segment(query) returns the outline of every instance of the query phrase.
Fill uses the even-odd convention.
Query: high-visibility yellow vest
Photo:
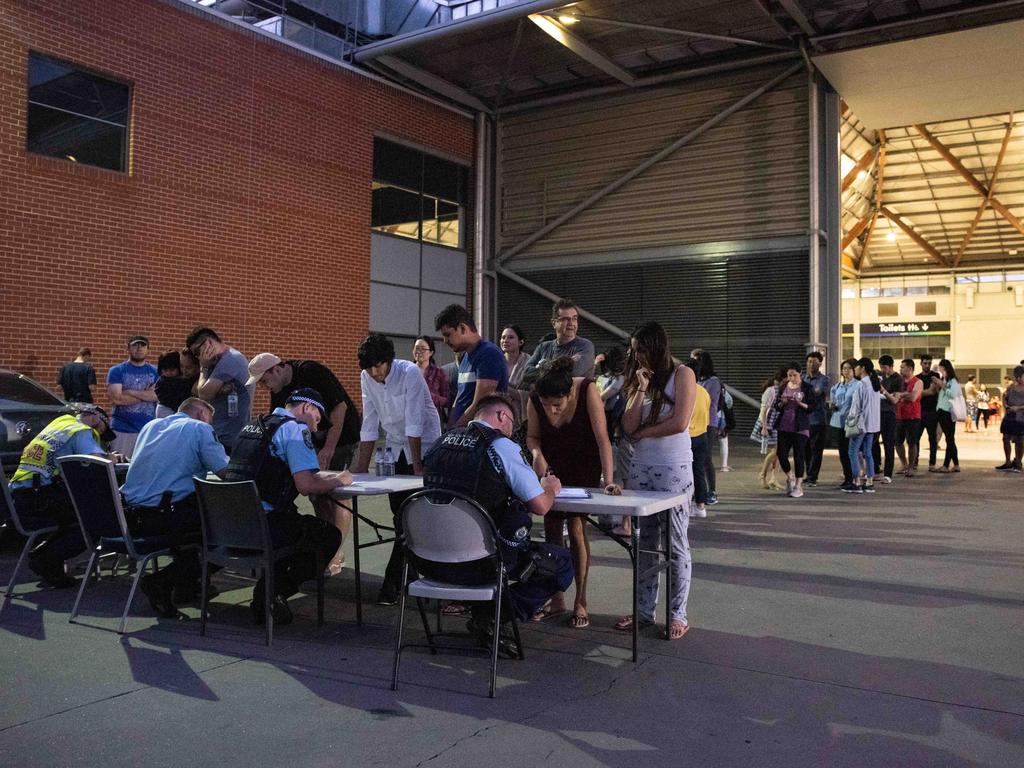
[[[12,483],[31,479],[37,474],[44,485],[49,482],[59,474],[59,467],[56,461],[58,451],[77,433],[92,429],[87,425],[82,423],[74,415],[66,414],[56,418],[31,440],[22,453],[18,467],[11,478]]]

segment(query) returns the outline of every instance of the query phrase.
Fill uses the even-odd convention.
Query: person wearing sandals
[[[622,489],[613,481],[613,463],[611,446],[606,426],[603,404],[593,379],[573,376],[574,361],[568,357],[560,357],[551,362],[535,382],[527,407],[527,442],[535,472],[541,478],[553,471],[565,486],[603,487],[606,494],[619,495]],[[562,544],[563,520],[567,523],[576,584],[573,612],[569,622],[571,627],[579,629],[589,626],[587,607],[587,584],[590,550],[583,516],[550,512],[545,518],[545,539],[550,544]],[[564,594],[559,591],[535,618],[541,619],[565,612]]]
[[[778,465],[777,442],[777,431],[775,427],[768,427],[769,415],[771,413],[778,387],[787,378],[785,369],[781,369],[772,376],[762,382],[762,390],[759,414],[752,430],[750,438],[761,445],[761,452],[765,457],[762,464],[759,476],[763,488],[767,490],[781,490],[781,486],[775,481],[775,470]]]
[[[962,388],[957,378],[954,366],[948,359],[941,359],[937,366],[944,383],[939,391],[937,405],[937,413],[938,423],[943,433],[946,445],[944,461],[942,467],[933,471],[944,473],[960,472],[958,453],[955,438],[956,421],[952,413],[952,404],[957,398],[962,396]]]
[[[670,619],[666,632],[668,639],[682,638],[689,628],[686,614],[691,574],[691,560],[687,533],[693,489],[693,457],[688,431],[696,396],[696,378],[689,368],[674,363],[666,333],[660,324],[648,321],[633,332],[627,364],[625,389],[627,404],[623,419],[623,432],[636,445],[627,486],[633,490],[670,491],[684,496],[684,503],[661,514],[641,518],[639,566],[642,573],[649,573],[654,563],[663,525],[671,525],[670,560],[672,592],[668,597]],[[618,631],[632,631],[634,620],[640,627],[653,625],[661,575],[658,571],[641,579],[638,599],[639,615],[622,617],[614,626]]]

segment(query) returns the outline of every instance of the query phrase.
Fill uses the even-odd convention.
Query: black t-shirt
[[[895,371],[881,380],[881,385],[887,393],[894,394],[904,391],[904,384],[902,375]],[[895,405],[887,398],[882,398],[881,403],[881,410],[887,412],[895,412]]]
[[[97,384],[95,372],[92,366],[83,362],[72,362],[65,365],[60,372],[58,381],[64,392],[64,397],[66,401],[93,403],[93,398],[88,386]]]
[[[154,388],[159,404],[176,412],[184,400],[192,396],[192,390],[199,377],[186,378],[182,377],[165,377],[161,376],[157,381]]]
[[[920,400],[922,413],[932,413],[936,411],[938,393],[930,395],[922,395]],[[916,378],[922,381],[923,389],[927,390],[934,380],[940,378],[939,374],[934,371],[925,372],[917,374]]]
[[[316,436],[320,445],[331,425],[329,415],[338,404],[343,403],[347,405],[345,418],[338,444],[340,446],[359,442],[360,422],[360,415],[349,395],[334,374],[325,366],[315,361],[290,360],[285,362],[292,367],[293,374],[290,384],[284,387],[278,392],[271,395],[272,408],[284,407],[286,399],[294,390],[307,387],[313,388],[321,394],[326,411],[325,417],[321,422]]]

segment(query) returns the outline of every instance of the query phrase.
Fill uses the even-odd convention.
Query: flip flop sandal
[[[469,607],[462,603],[449,603],[441,609],[441,614],[444,616],[462,616],[469,612]]]
[[[680,639],[689,631],[689,625],[679,621],[671,621],[665,636],[672,640],[676,640]],[[679,631],[677,635],[673,637],[673,630]]]
[[[586,628],[590,625],[589,616],[585,614],[573,614],[570,618],[568,623],[571,628],[578,629]]]
[[[613,628],[619,631],[632,631],[633,627],[633,616],[629,615],[622,618],[613,625]],[[654,625],[655,621],[642,618],[638,622],[638,628],[643,629]]]
[[[567,612],[567,609],[552,610],[550,607],[546,606],[538,611],[531,617],[531,622],[542,622],[555,616],[563,614]]]

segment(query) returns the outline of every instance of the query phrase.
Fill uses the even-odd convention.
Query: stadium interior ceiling
[[[199,4],[378,71],[403,84],[477,112],[500,115],[577,99],[647,87],[756,65],[803,58],[821,70],[844,99],[841,131],[842,265],[844,277],[1015,266],[1024,260],[1024,126],[1014,110],[1024,108],[1024,81],[1015,72],[1024,35],[1024,3],[1020,0],[645,0],[583,0],[573,3],[531,0],[195,0]]]

